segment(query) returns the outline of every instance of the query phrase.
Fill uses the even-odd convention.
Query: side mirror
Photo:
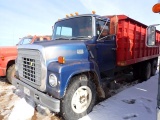
[[[154,24],[156,25],[151,25],[147,27],[146,34],[146,45],[149,47],[154,47],[155,46],[156,48],[156,26],[160,25],[160,24]]]

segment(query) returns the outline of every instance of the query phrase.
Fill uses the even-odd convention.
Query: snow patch
[[[8,120],[26,120],[31,119],[34,114],[34,105],[32,105],[28,104],[24,98],[20,99],[18,102],[17,100],[12,111],[8,118]]]
[[[156,120],[156,105],[157,101],[156,99],[157,95],[158,83],[158,74],[152,77],[147,81],[136,85],[124,90],[117,94],[113,96],[98,104],[93,108],[92,112],[80,119],[81,120]]]

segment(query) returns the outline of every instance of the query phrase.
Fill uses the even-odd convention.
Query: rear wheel
[[[151,65],[151,76],[154,76],[156,72],[157,68],[157,59],[153,59],[155,60],[152,60]]]
[[[8,82],[12,84],[12,77],[16,76],[15,75],[15,64],[11,65],[7,70],[7,78]]]
[[[136,80],[140,78],[141,69],[141,65],[139,64],[135,64],[133,67],[133,79]]]
[[[83,76],[74,77],[71,84],[69,86],[66,92],[66,93],[65,97],[61,100],[61,111],[62,115],[65,120],[76,120],[80,118],[89,113],[92,109],[95,103],[96,99],[96,87],[92,81],[88,80],[88,79],[85,75],[81,75]]]
[[[145,81],[149,79],[151,75],[151,66],[150,62],[145,62],[147,63],[143,64],[141,74],[141,81]]]

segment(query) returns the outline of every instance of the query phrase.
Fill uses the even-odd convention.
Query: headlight
[[[54,74],[50,74],[49,77],[49,84],[53,87],[55,87],[57,84],[57,78]]]

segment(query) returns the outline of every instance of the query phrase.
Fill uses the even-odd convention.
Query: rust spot
[[[34,110],[34,114],[31,119],[32,120],[37,120],[36,110],[35,112]]]
[[[4,116],[2,115],[0,115],[0,120],[3,120]]]
[[[52,120],[62,120],[62,119],[56,116],[52,116],[51,119]]]

